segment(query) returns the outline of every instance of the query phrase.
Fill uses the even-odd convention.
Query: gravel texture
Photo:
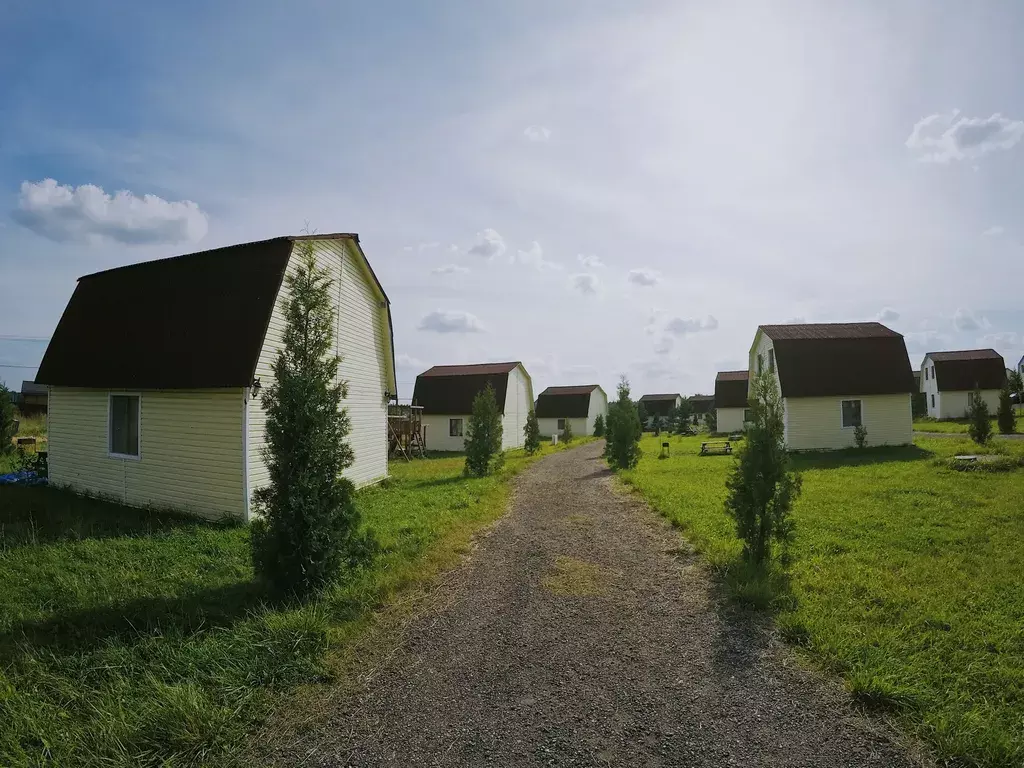
[[[323,766],[745,766],[900,767],[917,765],[883,724],[856,716],[840,689],[807,673],[768,631],[769,622],[725,607],[677,534],[635,498],[616,490],[600,456],[602,443],[593,443],[542,459],[517,478],[512,510],[480,543],[472,558],[445,584],[433,606],[411,623],[399,647],[357,693],[335,702],[316,727],[286,749],[283,764]]]

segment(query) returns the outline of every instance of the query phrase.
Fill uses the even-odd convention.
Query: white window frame
[[[556,427],[557,431],[564,431],[567,419],[563,418],[557,418],[556,421]]]
[[[106,424],[106,434],[105,438],[108,457],[120,460],[141,461],[142,457],[142,422],[141,418],[142,402],[142,392],[112,391],[108,393],[108,404]],[[116,453],[112,451],[111,441],[112,413],[112,400],[114,396],[121,397],[137,397],[138,455]]]
[[[865,419],[865,412],[863,398],[845,398],[840,401],[840,421],[841,429],[848,430],[856,429],[856,425],[846,426],[843,422],[843,404],[846,402],[860,402],[860,425],[863,426]]]
[[[464,432],[465,426],[464,421],[464,417],[449,417],[449,438],[464,437]],[[459,435],[452,434],[452,429],[454,422],[459,422]]]

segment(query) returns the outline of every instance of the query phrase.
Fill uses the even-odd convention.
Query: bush
[[[711,433],[715,433],[718,429],[717,424],[717,412],[713,409],[705,414],[703,419],[705,430]]]
[[[0,455],[8,454],[14,450],[13,439],[16,433],[15,425],[16,411],[11,391],[0,381]]]
[[[762,568],[770,558],[774,543],[787,544],[794,532],[789,510],[800,491],[801,481],[799,476],[789,471],[789,458],[785,450],[782,406],[774,377],[767,373],[756,375],[753,383],[752,420],[747,430],[745,443],[727,483],[726,511],[735,521],[738,536],[743,543],[743,555],[746,562]]]
[[[294,275],[285,276],[289,294],[285,307],[284,347],[273,364],[274,381],[265,391],[261,402],[267,414],[265,458],[270,478],[269,484],[254,493],[254,508],[259,517],[252,526],[251,547],[255,571],[276,592],[304,596],[319,590],[335,578],[344,565],[353,564],[367,554],[369,541],[358,534],[360,517],[354,501],[354,487],[340,475],[355,459],[346,438],[350,431],[349,415],[340,405],[347,396],[347,384],[336,382],[340,358],[333,353],[336,315],[332,302],[333,280],[316,263],[312,242],[299,244],[300,264]]]
[[[867,437],[867,430],[862,424],[855,427],[854,436],[857,447],[862,449],[866,447]]]
[[[605,432],[605,420],[603,414],[598,414],[595,419],[593,430],[594,437],[603,437]]]
[[[609,407],[607,420],[606,441],[606,457],[611,467],[617,469],[628,469],[636,466],[641,456],[639,442],[642,436],[642,429],[637,407],[630,398],[629,381],[623,376],[617,388],[617,399]]]
[[[564,427],[562,431],[562,440],[567,444],[572,442],[574,436],[572,431],[571,422],[570,418],[564,418]]]
[[[997,413],[997,423],[1001,434],[1013,434],[1016,430],[1016,415],[1011,398],[1010,384],[1008,380],[1001,390],[999,396],[999,403]]]
[[[991,437],[992,428],[988,406],[982,397],[980,389],[976,388],[971,395],[967,415],[969,422],[968,431],[972,440],[979,444],[986,444]]]
[[[501,449],[503,429],[501,412],[498,407],[493,387],[489,384],[474,397],[472,412],[466,432],[465,443],[466,460],[465,465],[465,474],[478,477],[489,475],[501,466],[504,458]]]
[[[526,423],[524,427],[524,448],[526,452],[531,455],[537,452],[540,448],[540,439],[539,424],[534,410],[532,407],[529,411]]]
[[[661,415],[655,414],[652,421],[652,429],[655,435],[659,437],[662,427],[662,420]]]
[[[917,419],[922,418],[927,416],[927,394],[923,392],[915,392],[912,396],[912,418]]]
[[[678,435],[689,435],[693,434],[692,421],[693,411],[692,404],[685,398],[680,405],[674,410],[671,419],[672,430]]]
[[[645,406],[642,402],[637,404],[636,409],[638,419],[640,422],[642,430],[647,430],[649,417]]]

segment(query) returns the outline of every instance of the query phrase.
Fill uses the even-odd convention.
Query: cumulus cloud
[[[674,345],[674,341],[672,337],[667,335],[660,338],[654,347],[654,351],[656,354],[663,355],[669,354],[672,350]]]
[[[59,242],[88,242],[110,240],[126,244],[169,244],[198,241],[206,234],[208,226],[207,215],[192,201],[170,202],[154,195],[137,196],[125,189],[108,196],[101,187],[89,184],[73,187],[48,178],[38,182],[25,181],[21,185],[18,206],[11,215],[18,223],[44,237]]]
[[[459,274],[469,273],[469,269],[460,265],[452,264],[445,264],[432,269],[431,273],[436,275]]]
[[[976,316],[968,310],[958,308],[954,314],[953,319],[953,325],[958,331],[969,332],[980,330],[989,327],[989,323],[985,318]]]
[[[717,330],[719,323],[713,315],[709,315],[704,319],[673,317],[664,325],[666,332],[676,336],[684,336],[688,334]]]
[[[944,335],[932,330],[923,330],[905,334],[904,338],[909,352],[917,352],[922,354],[927,352],[942,351],[949,347],[949,339]],[[915,368],[919,362],[914,362]]]
[[[906,142],[906,146],[917,154],[920,161],[944,163],[954,160],[974,159],[995,151],[1010,149],[1024,137],[1024,121],[1013,120],[996,113],[987,118],[972,118],[964,116],[958,109],[946,114],[933,114],[918,121]]]
[[[599,268],[604,266],[600,259],[596,255],[578,254],[577,259],[582,266],[587,269],[592,269]]]
[[[516,255],[512,260],[513,262],[532,267],[539,270],[559,269],[561,267],[557,263],[545,260],[543,250],[541,246],[537,241],[533,241],[527,250],[517,250]]]
[[[899,320],[900,316],[899,312],[890,307],[885,307],[878,313],[877,317],[878,321],[884,323],[891,322],[895,322]]]
[[[472,314],[461,311],[446,311],[438,310],[428,314],[422,318],[418,326],[419,330],[429,331],[439,333],[472,333],[481,332],[483,328],[479,320]]]
[[[524,136],[529,140],[535,142],[545,142],[549,140],[551,136],[551,130],[545,126],[537,125],[529,125],[524,131]]]
[[[488,259],[500,256],[505,252],[507,247],[505,242],[501,235],[493,229],[488,228],[477,234],[477,242],[469,248],[468,253],[477,256]]]
[[[979,338],[979,344],[984,347],[989,347],[997,349],[997,351],[1001,348],[1018,348],[1024,344],[1024,336],[1013,331],[1001,331],[987,334]],[[1011,364],[1017,361],[1006,361]]]
[[[652,270],[645,268],[630,270],[628,276],[629,282],[638,285],[647,287],[654,286],[659,280],[659,275]]]
[[[982,235],[986,237],[997,237],[1002,235],[1005,231],[1004,227],[999,225],[995,225],[988,228],[982,232]]]
[[[396,355],[395,361],[396,367],[400,369],[421,370],[424,368],[424,364],[418,359],[405,353]]]
[[[571,277],[571,283],[573,288],[583,294],[588,295],[593,295],[597,293],[599,282],[596,276],[592,274],[576,274]]]

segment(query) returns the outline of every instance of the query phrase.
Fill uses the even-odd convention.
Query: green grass
[[[271,604],[252,576],[247,529],[131,509],[46,488],[0,487],[0,712],[0,765],[87,765],[192,766],[226,763],[267,716],[294,703],[288,695],[298,686],[331,680],[343,666],[338,664],[368,630],[375,612],[408,589],[421,588],[459,559],[476,531],[501,515],[507,503],[510,478],[531,460],[512,451],[500,476],[478,479],[462,478],[463,456],[392,463],[392,480],[358,493],[365,524],[373,529],[384,550],[371,566],[353,573],[313,604]]]
[[[793,510],[798,533],[791,549],[790,599],[777,602],[779,630],[828,670],[843,676],[851,693],[862,705],[895,713],[909,728],[930,742],[939,756],[957,765],[998,767],[1024,764],[1024,589],[1024,470],[1001,472],[956,472],[947,465],[952,454],[976,451],[968,440],[920,439],[914,447],[795,456],[804,481],[803,494]],[[733,458],[697,456],[700,440],[672,438],[672,457],[659,461],[657,441],[646,438],[641,465],[621,476],[685,534],[727,584],[741,548],[723,508],[725,480]],[[1024,446],[1004,441],[986,450],[1024,458]]]
[[[927,417],[920,417],[914,420],[914,430],[920,432],[930,432],[968,434],[970,421],[966,418],[960,419],[938,420]],[[1016,407],[1017,417],[1016,433],[1024,432],[1024,409]],[[993,435],[997,436],[1000,434],[997,420],[994,416],[991,421]]]
[[[19,425],[18,436],[26,436],[45,437],[47,434],[47,420],[44,414],[30,416],[19,416]]]

